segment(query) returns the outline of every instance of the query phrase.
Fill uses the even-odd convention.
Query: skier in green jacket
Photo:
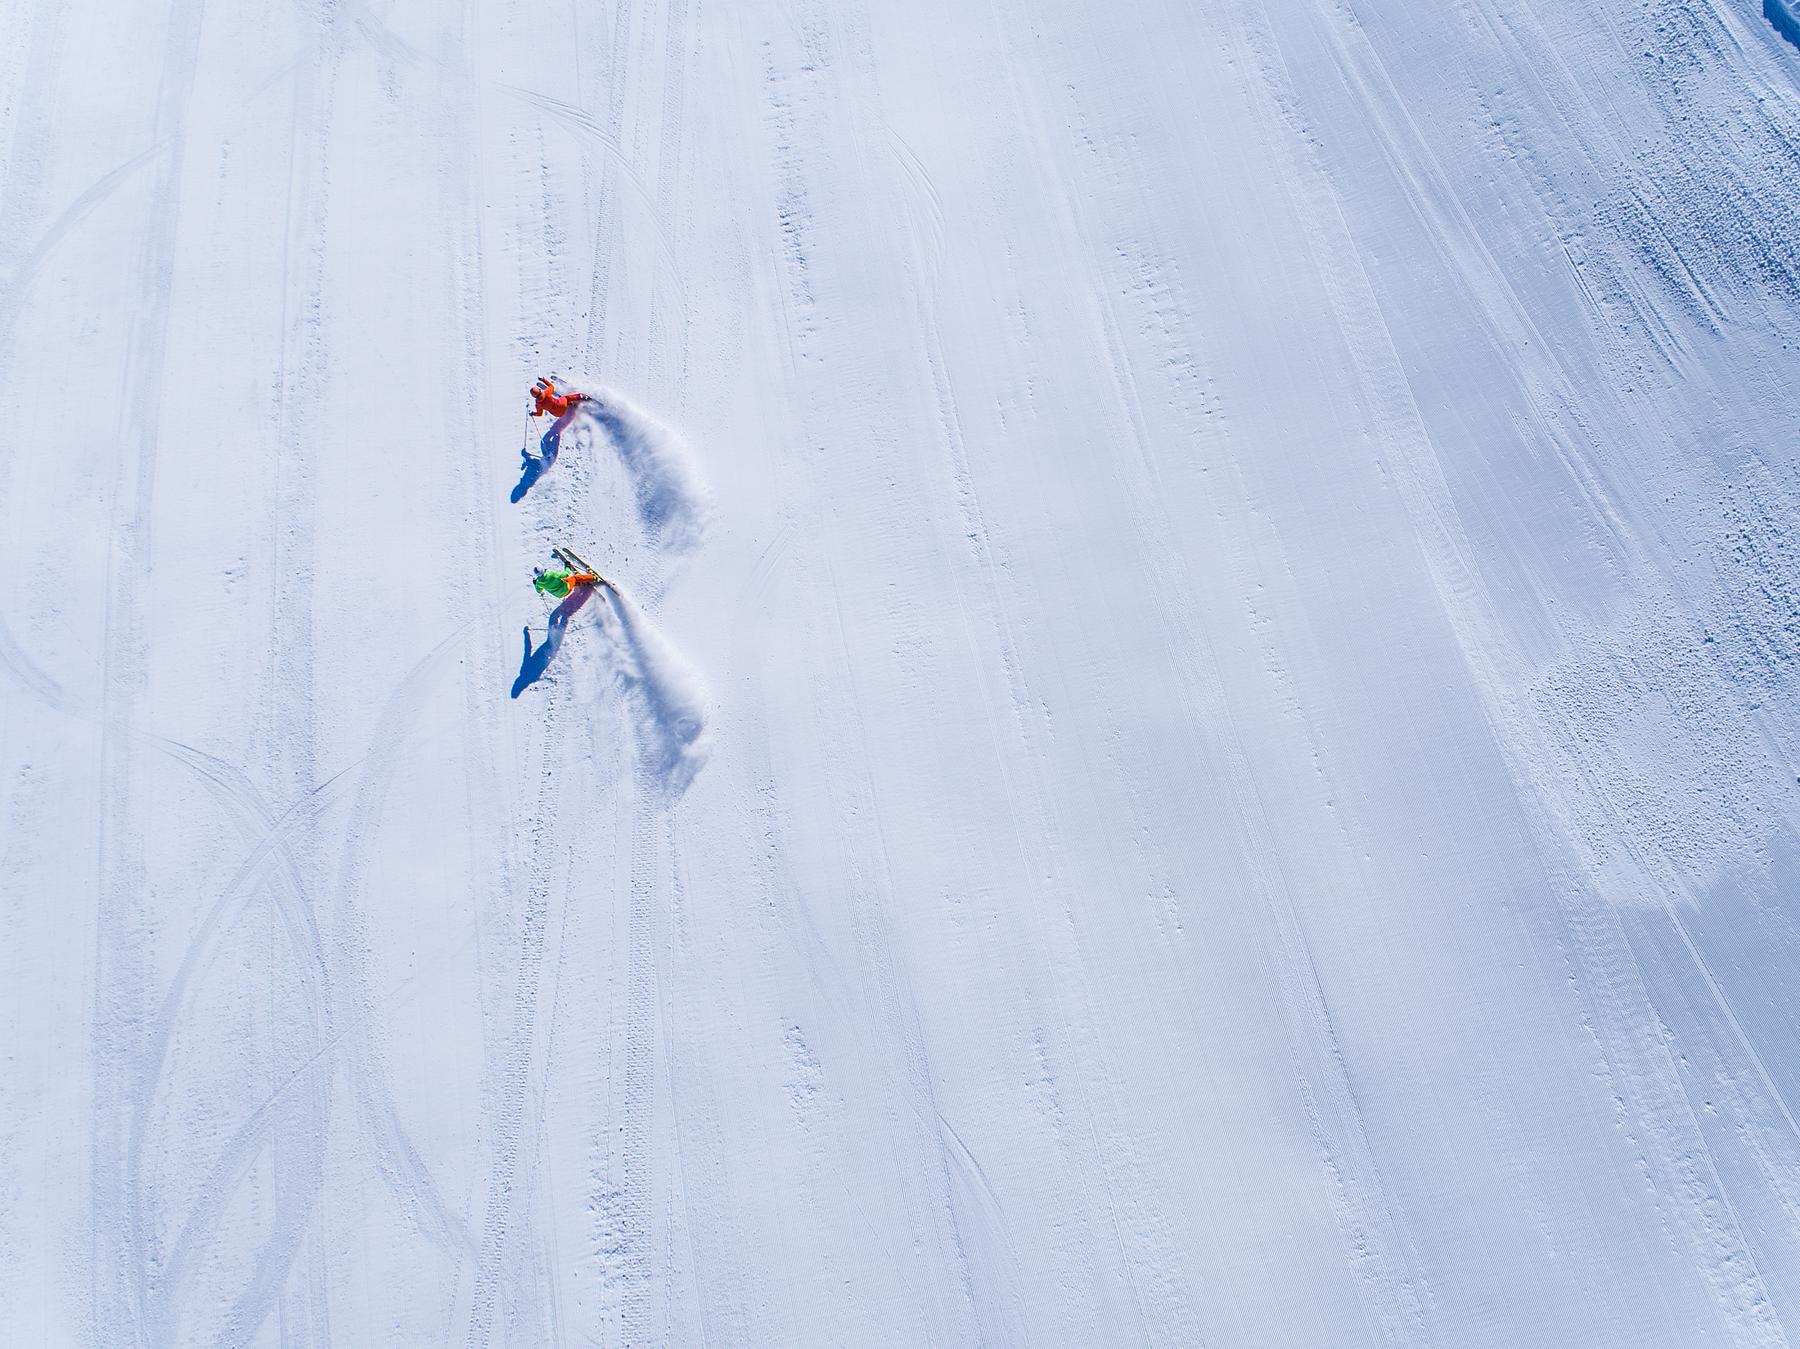
[[[540,593],[556,599],[566,598],[575,588],[597,584],[610,587],[611,583],[567,549],[556,548],[551,551],[563,565],[556,568],[534,567],[533,584]]]

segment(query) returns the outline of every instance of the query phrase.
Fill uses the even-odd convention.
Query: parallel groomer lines
[[[134,1201],[133,1178],[126,1169],[127,1098],[154,978],[145,937],[146,876],[142,831],[133,794],[133,745],[117,728],[133,725],[148,676],[143,581],[151,563],[150,508],[159,442],[164,353],[172,293],[189,102],[193,90],[202,11],[200,3],[182,3],[171,14],[162,51],[163,72],[153,115],[157,139],[165,145],[152,178],[149,215],[137,266],[138,289],[146,298],[131,332],[132,359],[118,391],[117,468],[111,503],[113,549],[108,556],[101,664],[103,802],[100,817],[100,890],[96,936],[92,1130],[90,1151],[91,1337],[100,1345],[134,1345],[152,1333],[143,1292],[149,1276],[152,1238]]]

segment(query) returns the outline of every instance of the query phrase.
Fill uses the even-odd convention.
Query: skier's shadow
[[[574,588],[550,615],[545,640],[534,649],[531,640],[532,630],[528,625],[523,632],[524,652],[520,669],[511,690],[511,697],[516,700],[523,691],[543,677],[561,645],[568,622],[586,603],[593,589],[590,584]]]
[[[521,476],[510,495],[510,501],[515,504],[521,501],[545,472],[554,464],[559,450],[561,437],[573,416],[572,411],[558,417],[541,439],[539,455],[534,456],[527,450],[521,450],[522,464]]]

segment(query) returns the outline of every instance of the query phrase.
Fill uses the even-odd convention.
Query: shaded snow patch
[[[1793,7],[1783,0],[1764,0],[1763,11],[1765,17],[1782,37],[1795,46],[1800,48],[1800,16]]]

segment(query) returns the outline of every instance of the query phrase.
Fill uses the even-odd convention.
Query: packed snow
[[[620,0],[608,5],[0,0],[0,1341],[25,1347],[735,1345],[1769,1346],[1800,1343],[1800,24],[1788,1],[1171,0]],[[555,601],[531,584],[565,547],[606,578]],[[540,376],[589,396],[558,417],[526,416]]]

